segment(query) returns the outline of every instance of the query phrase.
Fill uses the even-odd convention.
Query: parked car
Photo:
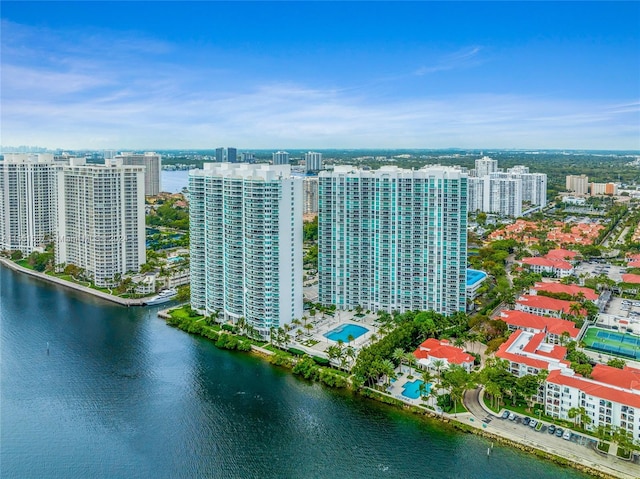
[[[532,419],[529,424],[529,427],[534,428],[536,427],[538,423],[537,420],[533,419]]]
[[[523,420],[523,424],[526,426],[528,426],[531,420],[531,418],[527,417],[526,416]]]
[[[555,434],[558,437],[562,437],[564,432],[563,428],[557,428]]]
[[[506,419],[510,417],[510,415],[509,411],[504,411],[501,417],[503,418],[501,419]]]
[[[570,430],[566,430],[562,436],[564,440],[570,440],[571,438],[571,432]]]
[[[555,434],[556,427],[554,426],[556,425],[549,425],[547,431],[550,434]]]
[[[508,418],[510,421],[514,421],[516,419],[516,415],[514,413],[510,413],[508,416]]]

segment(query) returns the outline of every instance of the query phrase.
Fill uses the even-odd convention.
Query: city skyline
[[[246,145],[246,149],[405,148],[515,148],[640,150],[640,37],[636,20],[640,11],[638,3],[571,2],[567,3],[392,3],[250,3],[65,3],[2,2],[2,143],[6,145],[42,145],[48,148],[143,149],[213,148],[223,144]]]

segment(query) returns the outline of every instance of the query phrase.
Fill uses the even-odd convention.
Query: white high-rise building
[[[480,211],[484,211],[484,200],[485,182],[488,177],[468,177],[468,212],[473,213]]]
[[[159,194],[161,190],[161,155],[153,152],[146,152],[143,154],[138,154],[123,152],[119,155],[115,155],[115,159],[122,159],[123,165],[144,166],[145,168],[144,176],[145,190],[145,196],[155,196]]]
[[[547,205],[547,175],[543,173],[529,173],[529,167],[521,165],[517,165],[507,170],[507,173],[511,175],[511,177],[518,178],[522,181],[522,201],[527,203],[532,207],[537,207],[541,208]]]
[[[374,171],[358,169],[350,166],[337,166],[332,172],[324,171],[319,174],[319,301],[324,304],[333,304],[342,309],[351,309],[358,306],[375,311],[382,309],[387,311],[430,310],[445,314],[466,310],[467,216],[467,175],[459,170],[445,167],[428,167],[418,170],[410,170],[389,166]]]
[[[322,170],[322,153],[312,152],[306,152],[305,155],[305,161],[306,169],[307,173],[313,172],[316,173]]]
[[[303,214],[311,214],[318,213],[318,178],[314,176],[315,177],[305,177],[303,180]]]
[[[490,213],[498,214],[502,216],[517,217],[522,216],[522,180],[505,173],[494,173],[484,177],[484,190],[483,211]]]
[[[56,183],[56,171],[61,167],[60,163],[55,162],[52,154],[4,154],[4,161],[0,161],[0,250],[18,250],[27,255],[36,250],[42,248],[53,239],[55,231],[55,221],[56,203],[55,199]]]
[[[284,151],[277,151],[279,152],[272,153],[272,160],[273,165],[289,165],[289,153]]]
[[[490,157],[484,156],[483,158],[475,160],[475,173],[477,177],[483,177],[492,173],[498,172],[498,164],[497,160],[491,159]]]
[[[243,318],[266,339],[272,327],[280,327],[303,315],[302,267],[302,180],[291,176],[291,168],[287,165],[276,166],[260,164],[205,163],[203,169],[190,171],[189,178],[190,204],[190,238],[191,304],[194,309],[210,314],[217,311],[221,319],[235,321]]]
[[[143,166],[125,166],[121,159],[106,160],[104,165],[87,165],[84,159],[72,158],[68,166],[63,166],[57,173],[57,228],[55,243],[56,264],[72,264],[84,270],[97,286],[108,286],[115,276],[137,271],[146,262],[144,197],[145,191],[145,171]]]

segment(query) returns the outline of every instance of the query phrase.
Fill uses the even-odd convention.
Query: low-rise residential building
[[[527,375],[536,375],[541,371],[568,370],[571,364],[564,359],[568,350],[565,347],[546,342],[547,333],[543,332],[536,333],[518,329],[510,335],[507,341],[500,346],[495,354],[496,357],[508,361],[509,365],[509,371],[517,377],[521,377]]]
[[[463,348],[456,347],[451,345],[448,340],[440,340],[433,338],[429,338],[421,344],[413,353],[416,358],[419,365],[428,368],[434,368],[434,361],[440,360],[444,363],[441,369],[445,369],[451,364],[455,364],[460,366],[469,372],[473,367],[475,357],[470,354],[466,353]]]
[[[629,273],[625,274],[621,274],[623,283],[640,284],[640,275],[636,274]]]
[[[575,261],[577,256],[578,256],[578,252],[561,248],[557,248],[555,249],[549,250],[545,257],[545,258],[552,259],[562,260],[566,261],[571,262]]]
[[[529,293],[532,295],[536,295],[540,292],[544,292],[552,294],[567,294],[571,296],[575,299],[579,299],[580,295],[586,300],[597,302],[599,296],[593,289],[572,284],[565,284],[553,282],[536,282],[530,289]]]
[[[526,258],[522,258],[520,263],[527,266],[535,273],[543,274],[543,273],[552,275],[560,278],[573,275],[574,270],[573,266],[567,261],[556,259],[551,259],[544,257],[530,257]]]
[[[564,314],[571,315],[578,312],[573,309],[574,302],[537,295],[523,295],[518,298],[515,307],[516,310],[523,311],[542,316],[548,315],[549,316],[559,318]],[[583,309],[578,313],[583,316],[586,316],[587,312]]]
[[[571,370],[552,370],[546,380],[545,389],[545,413],[550,416],[564,420],[572,420],[569,415],[569,411],[583,408],[590,421],[583,421],[587,429],[592,430],[600,426],[623,429],[629,432],[635,441],[640,439],[640,370],[628,367],[621,369],[599,364],[594,367],[590,379],[576,374]]]
[[[562,344],[563,333],[567,333],[570,340],[577,340],[580,331],[572,321],[565,320],[553,317],[546,317],[533,314],[522,311],[512,310],[504,310],[500,312],[500,319],[506,323],[511,331],[520,330],[535,333],[546,333],[545,341],[552,344]]]

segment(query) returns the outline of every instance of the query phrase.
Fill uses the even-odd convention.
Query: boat
[[[170,301],[175,298],[177,294],[177,290],[172,288],[171,289],[167,289],[160,291],[157,295],[152,297],[152,298],[145,302],[145,305],[152,305],[161,304]]]

